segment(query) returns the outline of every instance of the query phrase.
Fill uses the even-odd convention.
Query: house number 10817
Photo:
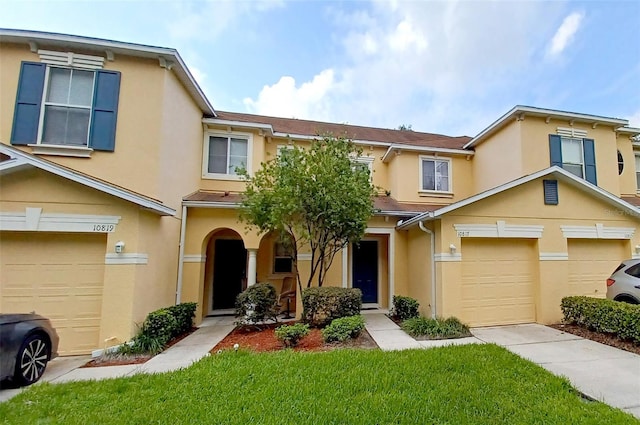
[[[113,231],[115,226],[112,224],[97,224],[93,225],[93,231],[96,232],[111,232]]]

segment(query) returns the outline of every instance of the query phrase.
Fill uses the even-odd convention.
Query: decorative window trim
[[[589,239],[620,239],[625,240],[632,239],[635,232],[635,227],[608,227],[601,223],[597,223],[593,226],[578,226],[566,225],[560,226],[564,237],[568,239],[574,238]]]
[[[202,178],[207,179],[233,181],[243,181],[242,176],[219,173],[208,173],[209,149],[209,137],[213,136],[216,137],[233,137],[242,138],[247,140],[247,160],[246,169],[250,176],[252,173],[252,163],[253,141],[253,134],[244,132],[206,131],[204,136],[203,145],[202,176]]]
[[[496,224],[453,224],[459,238],[474,237],[501,238],[528,238],[537,239],[541,238],[544,229],[544,225],[510,225],[503,221],[497,221]]]
[[[120,216],[93,215],[42,213],[42,208],[37,208],[27,207],[25,212],[0,212],[0,231],[26,231],[49,232],[72,232],[95,233],[114,233],[121,218]]]
[[[443,195],[447,197],[453,197],[453,190],[452,192],[453,185],[453,180],[452,163],[451,158],[434,156],[419,155],[419,178],[418,193],[426,195]],[[422,187],[423,181],[423,165],[424,161],[436,161],[447,162],[448,164],[447,171],[448,169],[448,184],[449,190],[446,191],[426,189]]]
[[[576,129],[572,127],[568,128],[564,127],[557,127],[556,131],[556,135],[557,134],[564,137],[577,138],[587,138],[588,132],[585,130]]]
[[[105,60],[105,58],[100,56],[87,55],[70,52],[64,52],[44,50],[41,49],[37,51],[40,58],[40,62],[56,66],[71,67],[92,70],[103,69]]]
[[[309,254],[298,254],[297,259],[299,261],[311,261],[312,257],[312,254],[308,253]]]
[[[539,260],[542,261],[565,261],[569,259],[569,256],[567,252],[540,252],[539,255]]]
[[[81,146],[60,145],[56,145],[37,143],[39,144],[29,144],[28,146],[32,148],[32,154],[39,154],[57,156],[78,157],[89,158],[94,151],[93,149],[87,147]]]
[[[140,253],[123,253],[119,254],[115,253],[107,253],[105,256],[105,265],[144,265],[148,264],[148,254]]]
[[[373,171],[374,173],[373,165],[375,158],[371,156],[360,156],[352,158],[352,161],[359,164],[363,164],[367,166],[369,170],[369,181],[372,182],[373,180]]]
[[[634,157],[635,163],[634,163],[636,178],[637,187],[636,192],[639,193],[640,193],[640,184],[638,184],[639,178],[638,180],[638,175],[640,175],[640,167],[638,167],[638,163],[640,158],[640,152],[636,152],[638,151],[634,152]]]

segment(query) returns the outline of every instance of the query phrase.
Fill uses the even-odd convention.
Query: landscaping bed
[[[275,323],[257,326],[253,325],[246,325],[237,327],[210,351],[215,354],[220,350],[233,350],[235,344],[238,344],[240,349],[261,352],[276,351],[284,349],[283,343],[275,337],[275,329],[283,324]],[[359,337],[338,343],[324,343],[322,335],[322,331],[316,328],[312,328],[309,334],[300,340],[300,341],[293,349],[297,351],[329,351],[338,348],[360,348],[369,349],[378,348],[377,344],[365,330],[362,331]]]
[[[627,351],[640,355],[640,345],[622,339],[613,334],[592,331],[584,327],[573,324],[554,324],[549,326],[557,330],[573,334],[581,337],[587,339]]]

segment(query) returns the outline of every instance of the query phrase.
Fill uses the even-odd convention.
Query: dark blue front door
[[[363,292],[363,303],[378,303],[378,241],[360,241],[360,243],[353,245],[352,277],[353,287],[358,288]]]

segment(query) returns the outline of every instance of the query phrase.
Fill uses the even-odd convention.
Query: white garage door
[[[485,326],[535,322],[535,291],[537,279],[537,263],[535,242],[530,240],[512,239],[462,239],[462,291],[461,320],[472,326]]]
[[[569,295],[580,295],[604,298],[606,294],[606,280],[620,263],[621,261],[629,258],[630,254],[625,241],[615,240],[573,239],[569,239],[568,243],[569,265]]]
[[[59,354],[64,355],[86,354],[99,347],[99,338],[104,272],[104,262],[106,246],[106,235],[88,234],[75,234],[0,232],[0,313],[22,313],[34,311],[51,319],[60,337]]]

